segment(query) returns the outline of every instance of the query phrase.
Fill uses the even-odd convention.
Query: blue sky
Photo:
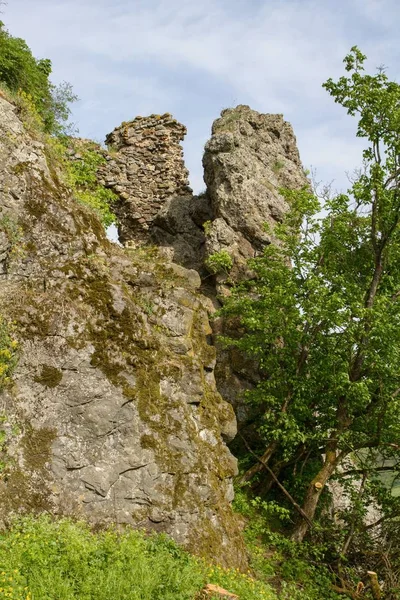
[[[53,81],[70,81],[81,100],[74,107],[74,118],[81,136],[100,140],[122,121],[152,113],[170,112],[189,129],[184,146],[186,160],[195,192],[203,189],[201,160],[204,144],[209,137],[212,122],[224,107],[245,103],[264,113],[280,112],[293,124],[304,166],[317,168],[317,180],[332,181],[337,189],[346,188],[346,173],[360,165],[362,142],[354,137],[355,122],[336,104],[320,86],[329,77],[338,77],[343,73],[342,60],[352,45],[357,45],[369,58],[368,64],[372,70],[384,63],[391,78],[400,80],[400,46],[398,39],[400,20],[400,2],[396,0],[8,0],[1,17],[12,34],[24,38],[38,58],[50,58],[53,63]]]

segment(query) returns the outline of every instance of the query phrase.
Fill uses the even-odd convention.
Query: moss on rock
[[[42,365],[40,374],[39,374],[34,377],[34,381],[41,384],[45,387],[54,388],[58,386],[62,379],[62,371],[56,368],[49,365]]]

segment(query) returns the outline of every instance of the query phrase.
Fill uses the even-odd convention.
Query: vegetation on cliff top
[[[57,86],[52,83],[49,78],[52,70],[52,65],[50,59],[36,59],[23,39],[11,36],[0,20],[0,82],[11,92],[22,98],[30,100],[43,121],[44,129],[47,133],[65,133],[68,128],[67,123],[71,113],[69,106],[71,102],[77,101],[77,97],[72,90],[71,85],[65,82]]]
[[[106,161],[93,142],[85,144],[79,140],[81,153],[79,160],[71,160],[68,151],[76,142],[67,135],[74,128],[69,122],[71,112],[70,105],[78,99],[69,83],[64,82],[56,86],[50,80],[52,67],[50,59],[36,59],[23,39],[14,37],[4,28],[4,24],[0,20],[0,94],[2,87],[7,98],[14,102],[20,111],[22,119],[27,128],[47,137],[46,141],[51,150],[52,158],[56,160],[65,179],[65,183],[70,186],[77,199],[96,212],[105,227],[117,221],[110,206],[116,199],[116,195],[99,184],[96,177],[97,169]]]

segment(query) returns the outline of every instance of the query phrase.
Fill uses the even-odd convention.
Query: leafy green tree
[[[23,39],[11,36],[0,20],[0,82],[8,88],[11,92],[18,93],[22,92],[30,98],[37,112],[43,121],[44,130],[49,133],[66,133],[66,124],[70,115],[69,105],[78,98],[73,94],[70,84],[64,82],[58,86],[53,85],[49,79],[52,69],[51,61],[47,59],[36,59],[32,54],[31,50]]]
[[[377,469],[373,465],[400,461],[400,85],[389,80],[383,68],[373,75],[364,73],[365,56],[354,46],[344,61],[347,74],[336,81],[330,79],[323,85],[336,102],[358,119],[357,135],[367,141],[363,156],[363,170],[346,194],[341,194],[327,201],[322,218],[319,201],[310,189],[283,192],[292,208],[285,222],[273,231],[279,243],[267,247],[263,255],[250,263],[257,277],[236,288],[223,309],[223,314],[241,319],[241,338],[227,341],[258,360],[263,379],[248,397],[262,408],[258,431],[265,443],[264,453],[250,472],[253,476],[278,455],[288,462],[314,457],[313,469],[303,474],[303,496],[296,499],[301,505],[301,516],[293,532],[293,540],[302,541],[314,519],[321,495],[333,476],[340,477],[349,458],[357,465],[367,465],[367,469],[355,469],[351,476],[355,485],[365,478],[374,479]],[[400,512],[399,502],[379,487],[379,492],[374,496],[385,517],[392,518]]]

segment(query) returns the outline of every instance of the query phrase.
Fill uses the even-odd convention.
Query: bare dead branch
[[[278,487],[290,502],[303,519],[304,519],[311,528],[313,527],[312,521],[309,519],[302,509],[287,490],[284,487],[280,482],[270,467],[263,461],[253,452],[244,436],[239,432],[239,435],[243,441],[248,451],[255,457],[257,461],[263,465],[263,466],[268,472]]]

